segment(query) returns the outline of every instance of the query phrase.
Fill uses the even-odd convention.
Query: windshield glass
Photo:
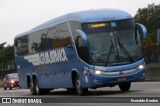
[[[83,30],[86,34],[88,39],[89,45],[89,49],[90,63],[98,65],[114,65],[131,63],[138,60],[142,57],[140,43],[139,37],[136,33],[135,35],[135,25],[133,20],[131,19],[127,19],[129,20],[124,20],[109,22],[97,23],[93,23],[83,24],[82,26]]]
[[[11,74],[10,73],[9,78],[14,79],[18,79],[18,74]]]

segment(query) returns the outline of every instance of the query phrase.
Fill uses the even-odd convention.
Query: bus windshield
[[[138,60],[142,58],[141,47],[140,43],[140,39],[139,35],[136,34],[134,21],[132,19],[128,19],[126,20],[112,21],[108,22],[94,23],[86,23],[82,24],[82,28],[83,30],[86,34],[88,39],[89,47],[89,62],[93,64],[94,65],[109,65],[109,66],[122,64],[126,64],[131,63]]]

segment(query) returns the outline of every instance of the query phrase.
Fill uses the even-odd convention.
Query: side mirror
[[[88,45],[89,47],[88,40],[86,34],[82,31],[78,29],[76,30],[79,35],[79,37],[78,35],[76,41],[77,39],[77,47],[78,53],[81,59],[87,62],[88,62],[89,58]]]
[[[81,37],[83,44],[83,46],[88,47],[88,40],[86,34],[81,30],[77,29],[76,32],[77,30],[77,34],[78,32]]]
[[[88,46],[84,44],[84,43],[81,36],[77,36],[77,50],[80,52],[78,52],[81,57],[85,57],[85,59],[88,54]],[[86,54],[87,54],[87,55],[86,56]]]
[[[147,37],[147,30],[145,26],[141,24],[137,23],[136,24],[136,30],[140,30],[141,34],[141,35],[143,38],[144,39],[148,38]]]

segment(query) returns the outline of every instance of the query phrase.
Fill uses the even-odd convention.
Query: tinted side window
[[[71,21],[73,22],[70,22],[71,29],[75,40],[76,45],[77,43],[77,37],[80,36],[76,31],[76,29],[80,29],[81,31],[82,28],[80,23],[75,21]]]
[[[47,30],[40,30],[42,31],[35,32],[30,34],[29,37],[29,53],[34,53],[39,52],[43,50],[43,46],[42,41],[43,37],[46,37],[44,36],[47,32]]]
[[[29,53],[34,53],[46,50],[58,48],[63,47],[67,47],[71,46],[71,41],[69,32],[68,28],[67,23],[63,23],[65,24],[60,24],[46,29],[36,32],[30,34],[29,37]]]
[[[29,53],[28,50],[28,36],[27,35],[16,39],[16,50],[15,48],[16,52],[15,50],[16,54],[16,55],[23,56],[21,55],[25,55]]]
[[[44,38],[43,41],[46,46],[47,44],[48,43],[50,42],[51,45],[50,48],[51,49],[62,47],[66,47],[71,46],[71,41],[69,32],[68,28],[67,23],[63,23],[65,24],[61,24],[53,27],[49,29],[48,28],[48,33],[46,41],[45,40]]]

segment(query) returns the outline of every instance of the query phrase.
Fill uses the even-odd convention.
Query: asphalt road
[[[120,104],[118,103],[123,103],[124,101],[124,106],[127,104],[128,100],[130,101],[130,99],[141,99],[145,98],[152,99],[158,99],[158,105],[160,105],[160,82],[135,82],[134,84],[133,82],[129,92],[122,92],[120,91],[118,86],[116,86],[112,88],[105,87],[103,88],[99,88],[95,90],[90,89],[89,91],[89,95],[87,96],[78,96],[75,94],[71,94],[66,91],[66,89],[58,89],[51,91],[51,93],[47,95],[35,96],[31,95],[29,90],[27,89],[20,89],[16,88],[12,90],[6,90],[6,91],[1,88],[0,91],[0,97],[24,97],[41,98],[46,98],[52,103],[53,101],[54,105],[56,102],[56,106],[63,105],[65,104],[66,105],[70,106],[74,104],[76,106],[81,106],[79,105],[86,106],[86,102],[87,104],[87,106],[96,106],[96,103],[101,103],[97,105],[106,106],[107,101],[111,106],[116,103],[117,106]],[[139,103],[143,106],[143,105],[146,106],[147,103]],[[156,103],[155,102],[152,106],[156,105]],[[131,106],[132,103],[129,103],[130,105]],[[148,104],[152,105],[150,103]],[[51,104],[46,104],[49,105]],[[17,104],[16,106],[18,106]],[[59,104],[60,103],[62,104]]]
[[[134,82],[133,84],[132,82],[131,88],[129,92],[121,92],[118,86],[113,87],[111,88],[107,87],[95,89],[90,89],[89,91],[89,95],[87,97],[118,97],[160,97],[160,82]],[[23,89],[13,88],[13,90],[3,90],[3,88],[0,88],[0,97],[7,97],[14,96],[12,97],[21,96],[27,96],[32,97],[30,96],[36,97],[32,95],[31,94],[29,89]],[[81,97],[74,94],[72,94],[68,93],[66,89],[56,89],[52,91],[51,92],[51,93],[47,95],[43,95],[44,98],[44,96],[55,97]]]

